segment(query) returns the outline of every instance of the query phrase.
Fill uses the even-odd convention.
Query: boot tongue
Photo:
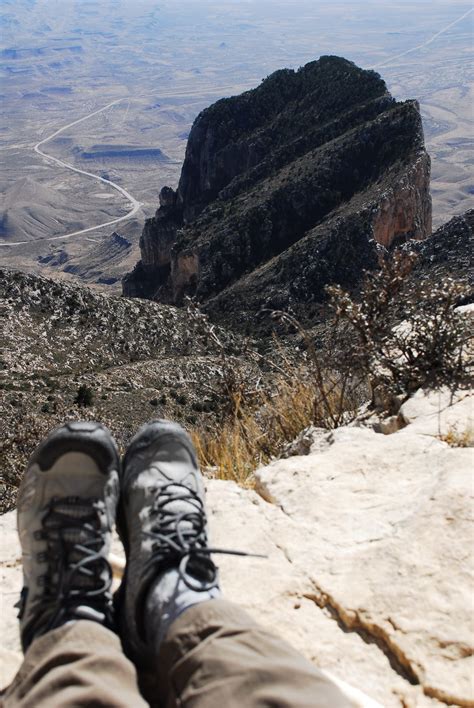
[[[181,485],[170,485],[166,491],[167,500],[164,506],[165,514],[164,527],[174,531],[183,542],[185,547],[193,546],[198,543],[204,527],[204,521],[202,507],[193,490]]]

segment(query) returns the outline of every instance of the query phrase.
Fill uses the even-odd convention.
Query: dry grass
[[[247,397],[234,393],[233,414],[216,430],[194,429],[192,435],[202,467],[207,468],[219,479],[232,480],[245,487],[253,486],[253,471],[259,466],[266,464],[281,453],[286,444],[294,440],[301,431],[312,424],[330,428],[334,427],[333,420],[340,419],[339,408],[344,399],[342,382],[335,383],[329,375],[322,391],[314,379],[314,373],[306,367],[302,367],[289,378],[285,376],[278,377],[271,390],[262,391],[258,396]],[[328,415],[328,405],[333,415]]]
[[[190,431],[202,468],[212,476],[225,480],[232,480],[245,487],[253,487],[253,473],[256,468],[279,456],[285,447],[310,425],[332,429],[353,419],[361,402],[359,393],[361,381],[356,382],[350,372],[342,374],[333,371],[328,362],[333,353],[317,350],[313,338],[292,315],[281,311],[269,311],[270,316],[281,325],[299,336],[299,346],[287,345],[274,334],[271,356],[262,355],[251,348],[246,353],[250,360],[257,361],[262,373],[257,382],[242,379],[242,369],[238,368],[215,332],[215,328],[190,300],[188,301],[188,316],[199,319],[208,331],[208,336],[217,346],[221,355],[221,377],[215,392],[220,403],[221,421],[213,428],[198,426]]]
[[[465,448],[474,447],[474,430],[471,424],[463,430],[459,431],[456,425],[450,427],[445,434],[440,436],[440,439],[452,447],[458,447]]]

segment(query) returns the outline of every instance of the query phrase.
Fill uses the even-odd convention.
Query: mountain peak
[[[163,189],[157,214],[146,222],[141,239],[141,262],[124,280],[124,294],[151,297],[179,304],[185,294],[196,296],[212,314],[236,321],[236,308],[243,323],[249,323],[261,308],[289,308],[306,316],[309,303],[324,302],[326,285],[334,281],[350,288],[356,284],[363,270],[378,263],[378,250],[409,239],[425,239],[431,232],[431,201],[429,193],[430,160],[425,150],[419,106],[413,101],[397,103],[390,95],[377,72],[362,69],[342,57],[325,56],[296,70],[284,69],[274,72],[256,88],[234,97],[220,100],[202,112],[193,123],[177,191]]]

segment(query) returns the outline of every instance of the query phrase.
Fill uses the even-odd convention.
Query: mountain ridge
[[[419,105],[414,101],[396,102],[377,73],[359,68],[343,58],[327,56],[296,70],[277,70],[258,87],[239,96],[218,101],[198,115],[191,130],[178,189],[164,188],[160,195],[160,209],[145,224],[140,242],[142,259],[123,281],[123,294],[178,304],[188,295],[196,298],[212,315],[228,317],[236,288],[243,302],[244,318],[252,317],[276,298],[282,307],[306,308],[309,302],[324,302],[324,286],[336,281],[348,287],[356,285],[364,267],[376,267],[379,247],[388,248],[405,240],[426,238],[431,232],[430,161],[425,149]],[[265,288],[254,288],[252,302],[245,302],[245,283],[253,276],[258,282],[260,269],[274,273]],[[318,229],[322,232],[316,241],[325,240],[324,258],[317,258],[318,246],[310,236]],[[312,270],[296,292],[292,279],[307,269],[309,261]],[[346,269],[342,253],[349,248],[356,267]],[[331,237],[331,224],[341,219],[348,224]],[[343,232],[353,232],[352,242]]]

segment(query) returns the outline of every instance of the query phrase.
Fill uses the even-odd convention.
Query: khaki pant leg
[[[238,606],[223,600],[211,600],[188,609],[173,623],[161,648],[158,667],[161,704],[167,708],[262,708],[348,708],[352,705],[325,676],[291,647],[258,625]]]
[[[4,708],[142,708],[147,705],[138,693],[136,672],[132,663],[124,656],[119,638],[114,633],[97,623],[84,620],[79,620],[55,629],[36,639],[27,651],[23,664],[4,697]]]

